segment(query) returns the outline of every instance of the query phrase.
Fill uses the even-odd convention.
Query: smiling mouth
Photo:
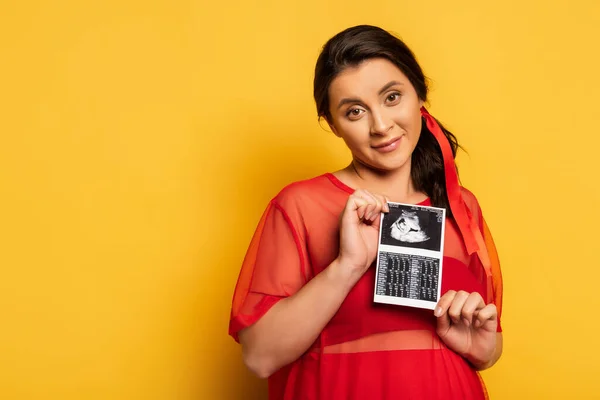
[[[394,144],[395,143],[400,140],[401,137],[397,137],[393,139],[384,143],[373,146],[372,147],[376,149],[379,149],[387,147]]]

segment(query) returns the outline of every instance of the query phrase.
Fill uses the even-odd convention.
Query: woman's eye
[[[399,100],[400,94],[398,93],[391,93],[387,98],[388,101],[391,102],[395,102]]]
[[[363,110],[356,108],[352,109],[351,109],[347,112],[347,116],[353,118],[359,117],[361,114]]]

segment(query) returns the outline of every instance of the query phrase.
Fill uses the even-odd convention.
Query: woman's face
[[[392,171],[410,164],[411,155],[418,141],[421,130],[421,110],[422,103],[408,78],[392,63],[385,59],[378,58],[365,61],[357,66],[348,68],[338,75],[332,82],[329,89],[329,98],[331,119],[330,124],[335,134],[343,139],[357,161],[371,168],[382,171]]]

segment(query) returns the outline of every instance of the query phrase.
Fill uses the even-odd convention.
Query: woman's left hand
[[[497,310],[494,304],[486,305],[478,292],[468,293],[464,291],[447,291],[440,299],[434,313],[437,318],[437,333],[445,344],[451,349],[478,367],[484,366],[493,359],[497,342]]]

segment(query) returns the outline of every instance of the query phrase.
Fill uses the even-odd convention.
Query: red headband
[[[453,154],[449,141],[437,122],[428,112],[425,107],[421,107],[421,114],[425,119],[427,128],[433,134],[440,146],[443,158],[447,193],[450,208],[464,242],[469,256],[476,252],[485,270],[486,280],[488,291],[491,290],[491,268],[490,261],[482,234],[479,228],[463,198],[460,187]]]

